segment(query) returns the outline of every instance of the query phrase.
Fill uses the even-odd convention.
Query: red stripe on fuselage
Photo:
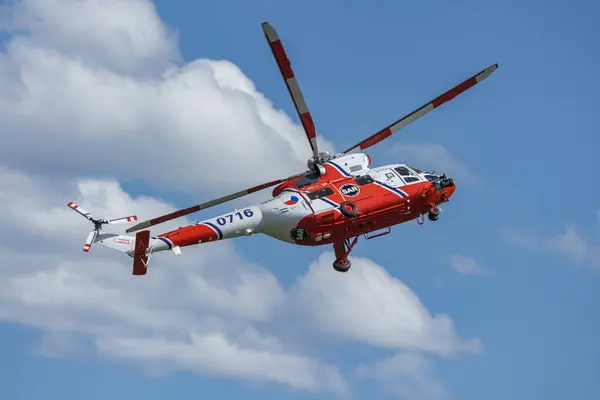
[[[162,237],[167,238],[172,241],[175,246],[183,247],[200,243],[215,241],[218,239],[217,233],[209,226],[202,224],[192,225],[180,228],[176,230],[159,235],[158,237]]]

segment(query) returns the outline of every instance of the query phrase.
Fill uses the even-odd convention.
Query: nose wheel
[[[334,242],[334,248],[336,259],[333,264],[334,271],[342,272],[346,272],[351,268],[351,263],[348,259],[348,255],[352,250],[358,239],[358,236],[356,236],[351,243],[350,238],[347,238],[341,241]]]
[[[440,209],[439,208],[434,206],[435,207],[431,207],[430,211],[428,213],[428,219],[432,221],[437,221],[439,218],[440,213]]]

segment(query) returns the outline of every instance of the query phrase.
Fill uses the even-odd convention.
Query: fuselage
[[[444,184],[440,185],[442,177],[410,167],[405,164],[395,164],[369,169],[371,160],[366,154],[356,153],[334,159],[324,164],[327,173],[319,177],[314,171],[282,184],[273,190],[273,197],[259,204],[244,208],[162,234],[152,239],[154,251],[169,250],[176,246],[181,247],[259,233],[293,244],[311,246],[327,244],[379,230],[414,219],[426,214],[434,207],[449,200],[455,190],[455,182],[445,177]],[[350,216],[341,209],[344,202],[355,203],[355,213]]]

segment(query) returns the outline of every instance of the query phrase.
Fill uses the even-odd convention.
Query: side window
[[[363,176],[359,176],[355,178],[355,182],[360,186],[366,185],[366,184],[374,182],[374,179],[369,175],[365,175]]]
[[[410,177],[403,177],[407,184],[408,183],[419,181],[419,179],[413,176],[408,176]]]
[[[299,178],[294,181],[293,185],[298,188],[312,184],[318,182],[318,175],[316,171],[314,171],[307,174],[306,174]]]
[[[307,195],[310,200],[315,200],[320,198],[323,197],[331,195],[334,193],[330,187],[326,187],[309,193]]]

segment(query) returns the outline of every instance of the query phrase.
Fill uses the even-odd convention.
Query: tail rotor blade
[[[90,220],[93,218],[91,214],[86,210],[82,208],[78,205],[72,202],[70,202],[66,205],[81,215],[89,220]]]
[[[116,219],[113,219],[106,222],[108,224],[118,224],[131,222],[139,220],[137,219],[139,218],[135,215],[130,216]]]
[[[97,235],[97,231],[93,230],[95,231],[90,232],[88,236],[85,244],[83,248],[83,251],[87,253],[90,249]]]

